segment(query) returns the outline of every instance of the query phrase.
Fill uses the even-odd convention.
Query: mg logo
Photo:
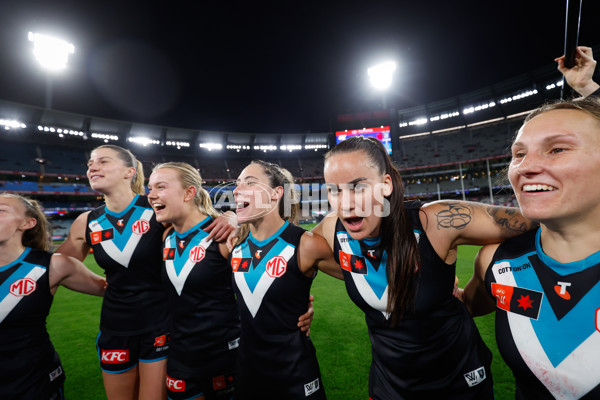
[[[21,297],[29,295],[36,289],[37,284],[33,279],[29,278],[24,278],[16,281],[10,285],[10,293],[17,297]]]
[[[194,262],[200,262],[205,256],[205,252],[206,252],[205,248],[200,245],[195,245],[190,251],[189,255],[189,259]]]
[[[274,278],[278,278],[282,276],[286,271],[287,266],[287,262],[284,257],[280,256],[275,257],[270,259],[267,263],[265,268],[268,275]]]
[[[146,220],[140,219],[135,222],[132,226],[132,230],[134,234],[140,235],[144,234],[149,230],[150,226],[149,222]]]

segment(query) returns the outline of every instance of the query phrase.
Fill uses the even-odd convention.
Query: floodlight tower
[[[52,74],[64,70],[67,64],[69,54],[74,54],[74,45],[63,40],[43,34],[29,32],[28,37],[29,41],[33,42],[34,46],[33,53],[36,59],[46,71],[46,91],[45,106],[48,110],[52,108]]]

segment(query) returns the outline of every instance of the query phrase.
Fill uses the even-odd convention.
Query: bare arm
[[[58,253],[64,254],[76,258],[82,262],[89,253],[90,247],[85,241],[85,235],[88,211],[78,216],[70,227],[69,233],[65,241],[60,245],[56,251]]]
[[[485,274],[495,252],[499,245],[495,244],[482,247],[477,255],[475,259],[474,274],[465,287],[462,295],[462,299],[472,316],[478,316],[490,313],[495,310],[495,304],[494,300],[488,293],[485,288]]]
[[[336,212],[332,212],[327,214],[323,220],[316,226],[310,231],[324,237],[332,251],[334,250],[334,245],[335,225],[338,217]]]
[[[428,237],[439,256],[448,263],[456,261],[456,249],[458,245],[468,244],[473,245],[482,245],[496,243],[521,234],[537,226],[537,224],[523,217],[518,208],[494,206],[481,203],[462,201],[437,201],[426,205],[421,208],[420,218]]]
[[[343,279],[343,275],[340,267],[335,260],[330,247],[326,240],[321,236],[312,232],[307,232],[303,234],[300,242],[299,261],[300,270],[307,276],[313,276],[316,267],[325,273],[339,279]]]
[[[49,271],[49,276],[51,293],[54,294],[60,284],[74,291],[99,296],[103,296],[106,288],[106,280],[102,277],[94,273],[78,260],[72,257],[56,253],[52,256]]]

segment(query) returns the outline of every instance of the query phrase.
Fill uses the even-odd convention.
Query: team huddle
[[[154,166],[146,191],[141,164],[129,150],[109,144],[92,150],[86,172],[92,189],[104,195],[105,205],[80,215],[74,222],[64,243],[52,254],[48,250],[46,221],[37,202],[18,195],[0,194],[0,393],[3,399],[63,399],[64,371],[44,325],[58,285],[103,297],[97,348],[107,399],[326,399],[326,394],[314,346],[307,332],[312,316],[310,287],[319,270],[344,281],[349,298],[364,312],[372,348],[368,395],[373,400],[420,399],[494,399],[490,352],[482,340],[472,317],[496,311],[496,338],[504,359],[515,375],[516,399],[600,399],[600,186],[594,173],[600,168],[600,102],[596,96],[547,104],[528,115],[514,140],[508,175],[520,208],[510,208],[466,201],[406,202],[401,176],[381,143],[373,138],[351,137],[327,152],[323,168],[331,211],[310,233],[296,225],[298,204],[291,174],[276,164],[255,160],[240,172],[233,191],[236,213],[221,214],[215,209],[196,169],[186,163],[170,162]],[[471,281],[457,294],[455,288],[457,247],[466,244],[482,245]],[[80,263],[91,251],[107,278],[96,275]]]

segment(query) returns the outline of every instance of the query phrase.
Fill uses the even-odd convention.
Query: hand
[[[312,295],[309,295],[309,299],[308,308],[307,312],[299,317],[297,326],[300,327],[301,332],[306,332],[306,336],[309,336],[310,330],[310,326],[311,326],[314,314],[313,304],[314,298]]]
[[[558,70],[563,74],[568,85],[584,97],[590,96],[589,95],[600,88],[600,86],[593,81],[593,76],[596,66],[596,62],[593,57],[592,49],[590,47],[582,46],[578,46],[576,50],[575,61],[575,65],[571,68],[567,68],[565,64],[565,57],[564,55],[555,59],[558,64]]]
[[[213,239],[218,242],[222,242],[226,240],[229,236],[237,227],[237,215],[231,211],[227,211],[227,212],[216,218],[209,226],[203,230],[210,233],[207,237],[207,240]]]

